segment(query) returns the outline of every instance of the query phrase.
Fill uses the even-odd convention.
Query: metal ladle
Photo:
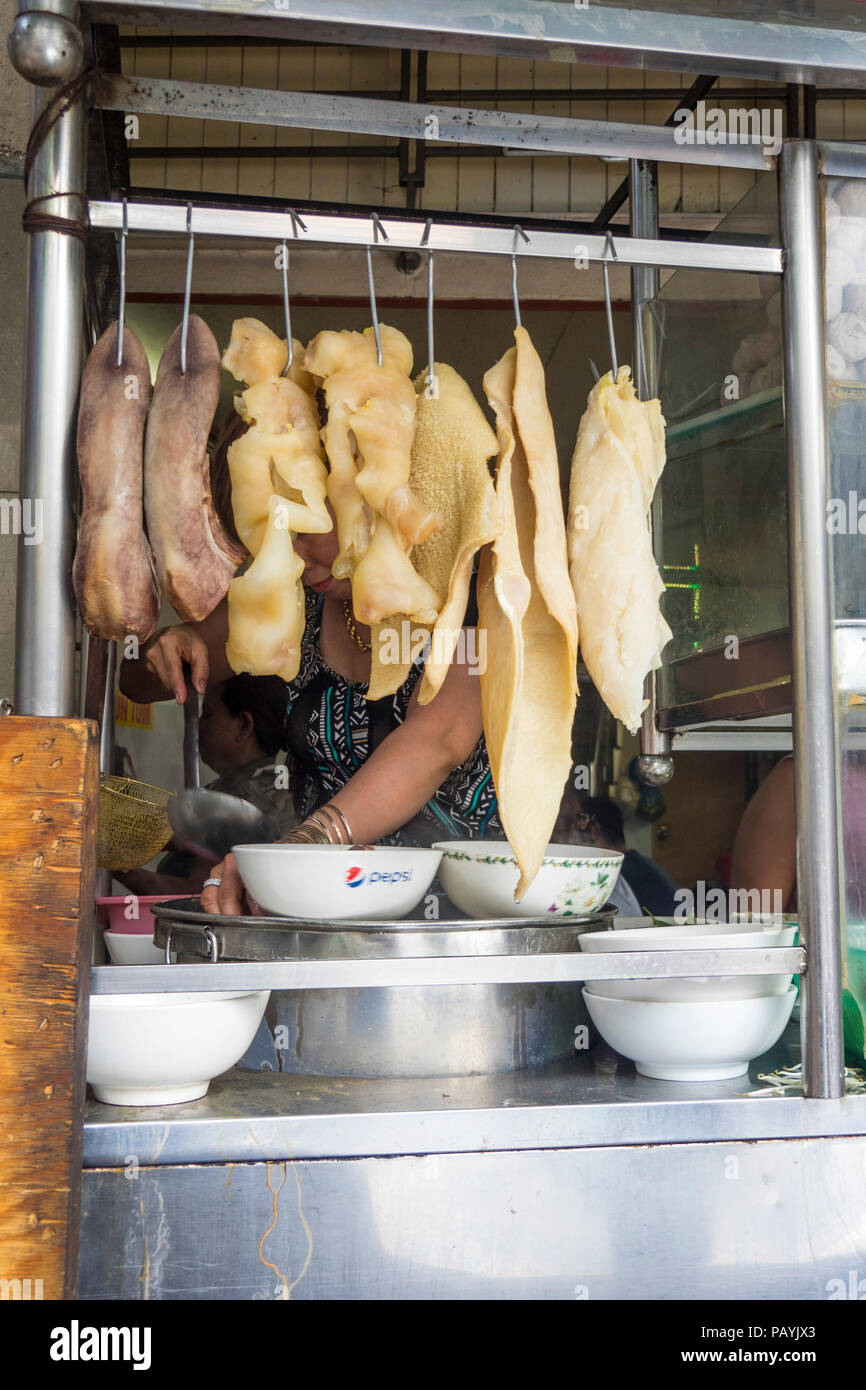
[[[183,847],[195,854],[209,859],[222,860],[235,844],[254,843],[271,843],[278,838],[277,819],[242,798],[200,787],[199,748],[199,698],[187,670],[183,749],[185,790],[172,799],[168,808],[168,818],[176,838]]]

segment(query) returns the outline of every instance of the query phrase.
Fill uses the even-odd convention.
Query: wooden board
[[[96,725],[83,719],[0,717],[0,800],[2,804],[2,867],[0,871],[0,1297],[74,1298],[77,1264],[88,989],[91,948],[99,773]]]

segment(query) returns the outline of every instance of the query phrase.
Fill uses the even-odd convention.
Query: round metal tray
[[[152,910],[157,922],[154,934],[155,943],[182,956],[219,961],[310,960],[321,959],[378,959],[435,956],[528,955],[568,952],[579,949],[578,938],[585,932],[611,929],[615,908],[582,917],[435,920],[345,921],[310,921],[288,917],[241,915],[215,915],[202,911],[200,901],[186,898],[154,904]]]

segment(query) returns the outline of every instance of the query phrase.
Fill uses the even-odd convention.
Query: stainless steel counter
[[[361,1299],[814,1299],[861,1296],[866,1235],[854,1221],[866,1152],[866,1095],[827,1101],[742,1094],[758,1085],[757,1073],[793,1060],[798,1032],[792,1025],[775,1051],[752,1065],[750,1076],[714,1083],[674,1083],[645,1079],[604,1048],[543,1069],[485,1076],[416,1080],[330,1079],[234,1069],[212,1083],[208,1096],[192,1104],[138,1110],[89,1103],[84,1135],[84,1172],[79,1297],[84,1300]]]
[[[850,1096],[838,1101],[805,1100],[797,1096],[748,1097],[744,1093],[761,1085],[756,1074],[792,1057],[797,1030],[788,1028],[787,1041],[751,1067],[750,1076],[722,1082],[685,1083],[657,1081],[637,1075],[632,1065],[605,1051],[537,1070],[486,1076],[418,1080],[327,1078],[233,1069],[213,1082],[205,1099],[184,1105],[128,1109],[89,1102],[84,1133],[84,1167],[119,1167],[133,1153],[140,1165],[250,1162],[305,1158],[330,1158],[792,1138],[866,1134],[866,1096]]]

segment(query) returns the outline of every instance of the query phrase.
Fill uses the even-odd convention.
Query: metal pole
[[[806,944],[808,969],[802,986],[804,1091],[809,1097],[840,1097],[844,1092],[844,1057],[841,1014],[842,873],[834,660],[831,558],[827,529],[828,461],[824,351],[824,327],[818,149],[814,141],[798,140],[785,143],[780,162],[781,237],[786,260],[783,278],[784,384],[788,471],[788,513],[798,898],[801,941]]]
[[[54,230],[35,230],[29,234],[20,481],[21,503],[42,508],[42,540],[38,545],[22,534],[18,554],[15,709],[18,714],[46,716],[73,713],[75,619],[70,575],[74,548],[73,487],[74,428],[81,367],[84,276],[84,245],[77,237]],[[39,210],[70,219],[81,218],[85,188],[86,117],[81,98],[56,122],[34,160],[27,187],[28,200],[59,194],[80,195],[43,201]],[[55,94],[50,86],[36,91],[35,118]]]
[[[638,396],[643,400],[652,399],[658,393],[658,341],[656,320],[646,307],[657,298],[659,287],[659,269],[653,266],[635,265],[631,269],[631,287],[633,342],[633,376]],[[652,670],[647,677],[644,693],[649,702],[642,719],[641,734],[641,759],[637,771],[654,785],[668,781],[673,772],[669,734],[658,730],[656,722],[658,672]],[[633,237],[653,239],[658,238],[658,166],[652,161],[630,160],[630,230]],[[661,538],[662,534],[661,491],[657,487],[651,509],[651,524],[656,562],[661,565]]]

